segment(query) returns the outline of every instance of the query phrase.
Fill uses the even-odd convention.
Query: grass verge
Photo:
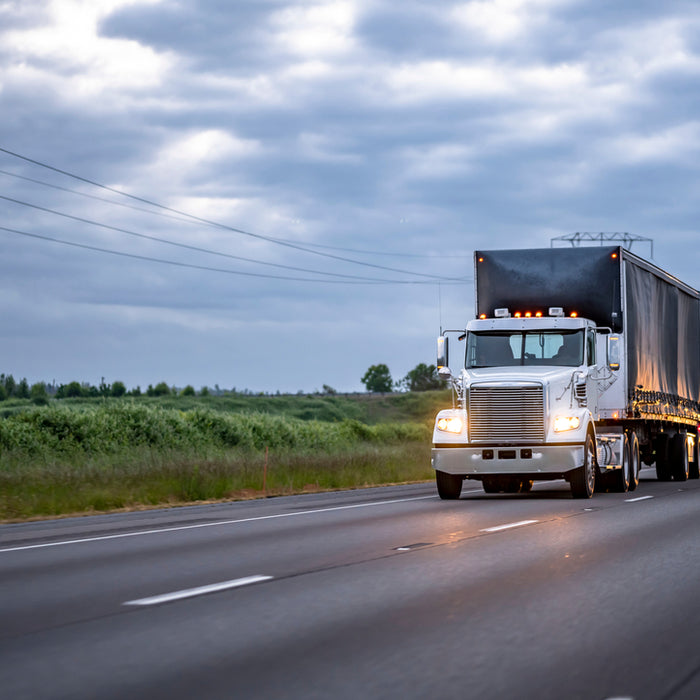
[[[425,425],[408,423],[368,425],[347,419],[334,423],[302,420],[266,414],[224,414],[201,408],[185,411],[121,403],[93,408],[45,407],[10,416],[0,421],[0,520],[10,521],[41,517],[218,500],[248,498],[263,494],[263,476],[266,472],[266,495],[278,495],[432,479],[430,464],[430,431]]]

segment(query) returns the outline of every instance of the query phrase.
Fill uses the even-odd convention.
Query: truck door
[[[587,403],[588,408],[594,417],[597,415],[600,393],[599,368],[597,363],[596,342],[596,333],[594,329],[588,328],[586,332],[586,379],[585,379]]]

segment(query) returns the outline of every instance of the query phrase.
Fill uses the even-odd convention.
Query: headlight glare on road
[[[457,417],[453,417],[449,418],[440,418],[437,422],[437,426],[440,431],[453,433],[458,434],[462,432],[463,427],[463,423],[461,418]]]
[[[554,432],[561,432],[578,429],[580,425],[580,418],[576,416],[557,416],[554,420]]]

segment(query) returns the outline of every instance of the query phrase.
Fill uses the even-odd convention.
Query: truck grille
[[[469,442],[512,442],[543,441],[545,437],[544,422],[544,403],[542,386],[502,386],[472,386],[469,395]]]

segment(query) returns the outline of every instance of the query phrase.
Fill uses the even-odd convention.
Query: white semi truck
[[[621,247],[479,251],[474,252],[476,318],[468,322],[465,329],[443,331],[438,339],[438,373],[453,386],[453,406],[437,414],[433,435],[432,462],[441,499],[458,499],[465,479],[479,480],[487,493],[529,491],[535,480],[567,479],[574,498],[591,498],[596,488],[624,492],[638,487],[640,464],[655,465],[658,480],[698,478],[698,432],[700,421],[700,293],[662,270]],[[455,333],[464,344],[457,369],[450,369],[449,340]]]

